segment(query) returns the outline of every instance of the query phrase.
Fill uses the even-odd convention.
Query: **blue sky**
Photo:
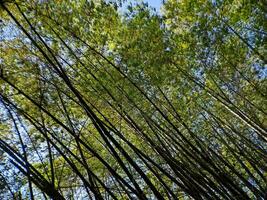
[[[162,4],[162,0],[146,0],[143,2],[148,2],[149,5],[155,8],[159,11],[160,7]]]
[[[162,4],[162,0],[130,0],[126,1],[126,2],[122,8],[122,11],[125,7],[124,6],[129,4],[130,2],[133,3],[138,2],[143,2],[141,1],[146,2],[150,5],[150,6],[156,8],[156,9],[159,13],[160,9],[160,8]]]

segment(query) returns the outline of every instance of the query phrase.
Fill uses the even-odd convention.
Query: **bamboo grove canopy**
[[[146,3],[138,2],[91,0],[17,0],[13,1],[0,0],[0,167],[0,199],[137,199],[145,200],[156,199],[264,199],[267,189],[267,105],[266,62],[267,28],[266,17],[267,5],[265,1],[237,0],[169,0],[163,2],[160,12],[156,11]]]

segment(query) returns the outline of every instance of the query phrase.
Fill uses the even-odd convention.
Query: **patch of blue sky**
[[[152,8],[154,8],[157,13],[160,13],[160,11],[162,4],[163,0],[129,0],[125,2],[120,9],[121,12],[125,12],[127,8],[127,7],[129,4],[133,4],[133,5],[137,3],[142,3],[142,2],[146,3]]]
[[[12,23],[8,23],[8,24],[1,27],[2,28],[0,34],[0,41],[8,40],[12,40],[16,38],[17,37],[19,33],[19,29],[13,24]]]
[[[147,2],[148,4],[149,5],[154,8],[158,11],[159,11],[162,5],[162,1],[164,0],[147,0],[143,2]]]

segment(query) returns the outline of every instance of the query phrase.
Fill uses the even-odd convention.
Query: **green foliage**
[[[42,199],[48,196],[55,199],[106,199],[189,199],[262,199],[267,186],[266,165],[267,161],[266,104],[266,30],[264,1],[221,1],[169,0],[164,3],[161,14],[155,12],[145,3],[130,4],[122,13],[117,7],[124,1],[71,1],[31,1],[1,2],[0,16],[4,19],[1,25],[5,30],[0,39],[0,114],[0,150],[4,152],[4,166],[11,166],[7,171],[17,170],[21,186],[17,187],[9,172],[5,179],[9,189],[4,188],[7,196]],[[7,36],[11,29],[15,31],[14,37]]]

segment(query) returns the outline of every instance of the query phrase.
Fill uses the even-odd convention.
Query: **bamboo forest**
[[[263,0],[96,0],[0,0],[0,200],[166,200],[267,200],[267,1]]]

